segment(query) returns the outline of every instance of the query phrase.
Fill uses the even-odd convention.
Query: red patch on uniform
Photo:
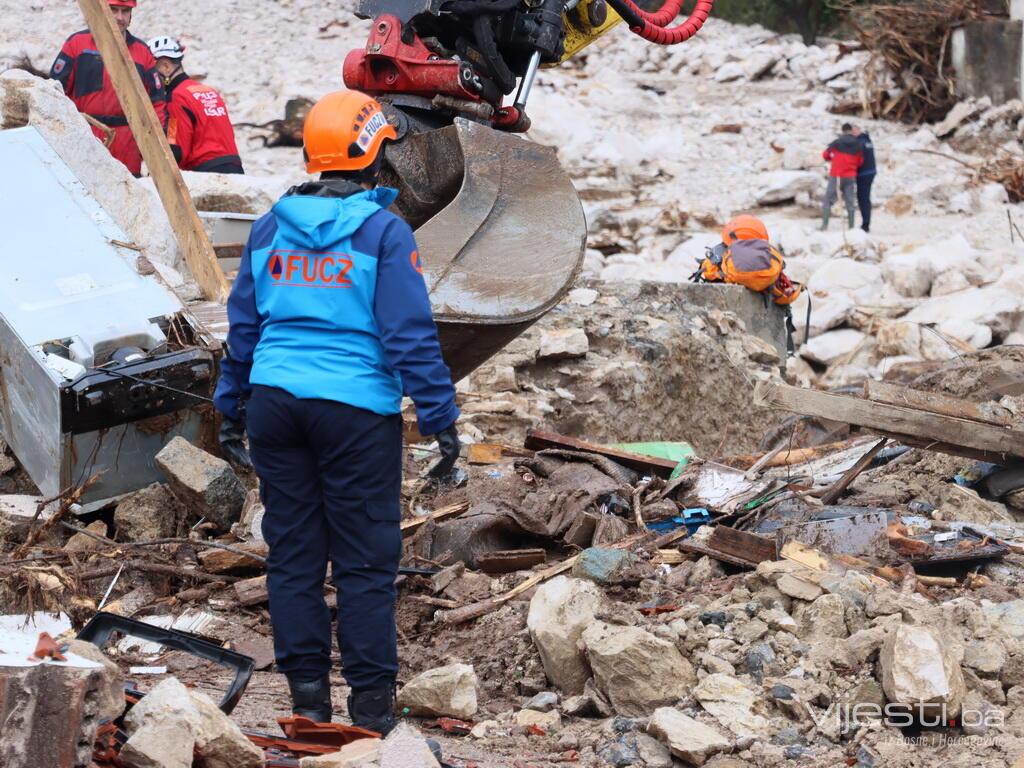
[[[410,257],[411,263],[413,267],[417,273],[422,274],[423,270],[418,251],[413,251]]]
[[[58,75],[62,73],[65,68],[66,64],[63,58],[58,58],[55,62],[53,66],[53,70],[54,74]]]

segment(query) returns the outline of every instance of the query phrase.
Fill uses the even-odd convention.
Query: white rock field
[[[620,27],[565,66],[544,71],[530,103],[534,140],[556,145],[582,196],[592,234],[584,274],[606,280],[687,281],[705,247],[717,241],[717,227],[737,212],[752,211],[763,217],[787,256],[790,276],[809,283],[813,307],[807,343],[789,369],[798,380],[832,385],[883,374],[899,361],[950,358],[966,350],[1024,339],[1023,242],[1011,234],[1006,215],[1023,220],[1020,205],[1008,205],[1005,191],[997,185],[970,187],[965,167],[934,152],[969,161],[980,159],[955,151],[938,138],[985,138],[989,145],[1019,146],[1016,135],[1024,106],[1017,102],[994,108],[984,102],[962,103],[941,126],[919,128],[884,122],[857,120],[874,137],[879,163],[872,234],[842,230],[844,216],[836,212],[830,231],[820,232],[819,208],[827,171],[820,152],[847,118],[828,112],[834,104],[856,99],[867,53],[843,53],[835,42],[809,48],[795,38],[713,19],[696,39],[672,49],[649,45]],[[142,0],[131,30],[144,40],[162,33],[180,36],[188,48],[187,70],[223,91],[235,123],[262,123],[282,117],[288,98],[318,96],[339,86],[344,53],[363,43],[368,23],[351,16],[351,5],[298,0],[227,0],[215,3],[184,0],[171,4]],[[84,26],[76,4],[1,1],[0,70],[25,62],[46,71],[66,35]],[[253,199],[263,202],[304,176],[297,149],[263,147],[258,129],[237,130]],[[901,344],[880,343],[879,332],[897,322],[902,330]],[[793,307],[802,342],[806,302]],[[212,180],[189,178],[189,183],[208,191]],[[715,132],[722,125],[739,126],[739,132]]]

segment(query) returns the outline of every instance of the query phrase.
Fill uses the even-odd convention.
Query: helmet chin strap
[[[163,76],[162,80],[165,87],[169,87],[172,81],[179,73],[183,71],[183,66],[179,63],[175,68],[169,75]]]

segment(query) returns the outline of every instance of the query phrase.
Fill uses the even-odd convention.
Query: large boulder
[[[663,742],[674,755],[689,765],[701,766],[712,756],[732,748],[734,740],[714,729],[672,708],[664,707],[656,710],[650,720],[647,731]]]
[[[578,645],[585,628],[592,623],[603,600],[602,592],[592,582],[559,576],[540,586],[531,601],[527,618],[527,626],[538,649],[548,679],[567,695],[580,695],[592,673]]]
[[[941,713],[951,718],[959,714],[966,691],[965,682],[959,661],[935,631],[929,627],[901,624],[888,635],[881,649],[879,663],[883,690],[889,703],[907,706],[915,714],[925,714],[931,717]]]
[[[465,664],[453,664],[429,670],[415,677],[404,686],[398,696],[398,705],[407,709],[412,716],[438,717],[452,717],[466,720],[475,716],[478,707],[477,698],[477,678],[473,666]]]
[[[582,638],[597,686],[608,698],[617,713],[629,717],[646,716],[659,707],[673,704],[686,695],[696,680],[694,669],[673,644],[637,627],[616,626],[596,621],[584,630]]]

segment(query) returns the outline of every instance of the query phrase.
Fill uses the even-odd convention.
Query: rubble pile
[[[473,440],[519,441],[527,428],[542,427],[612,442],[688,439],[702,450],[715,452],[727,430],[729,443],[738,451],[755,448],[764,432],[777,421],[777,414],[748,407],[749,394],[757,380],[779,380],[785,359],[785,343],[780,316],[766,309],[758,297],[735,288],[592,281],[580,284],[561,305],[461,383],[465,432]],[[700,408],[680,408],[680,403],[704,403]]]
[[[442,745],[445,763],[461,768],[574,764],[626,768],[814,766],[1012,766],[1024,752],[1024,496],[1013,467],[1024,454],[1020,376],[1024,307],[1016,194],[980,171],[993,148],[1020,140],[1021,103],[963,102],[936,125],[919,128],[868,121],[880,159],[875,231],[818,231],[817,204],[825,182],[820,153],[868,82],[868,52],[832,41],[815,48],[765,30],[713,21],[690,45],[668,50],[611,34],[564,67],[542,73],[531,106],[535,139],[557,145],[586,208],[590,236],[583,277],[562,304],[458,385],[467,482],[451,489],[425,487],[421,472],[437,456],[429,440],[408,432],[398,616],[401,665],[398,707]],[[256,479],[182,438],[168,437],[156,461],[163,479],[97,510],[35,491],[6,449],[0,452],[0,716],[0,763],[61,764],[44,739],[72,743],[82,765],[112,736],[97,725],[124,709],[124,679],[145,693],[122,721],[126,768],[261,766],[263,746],[250,732],[277,733],[290,704],[284,678],[275,672]],[[139,23],[173,26],[194,45],[197,71],[224,90],[241,130],[248,178],[185,174],[200,209],[258,214],[301,175],[298,153],[258,139],[287,99],[333,89],[341,52],[364,43],[365,25],[311,0],[257,4],[243,12],[188,0],[177,8],[139,7]],[[0,73],[0,128],[35,125],[114,216],[167,284],[194,296],[149,183],[120,172],[55,86],[21,71]],[[787,359],[781,311],[741,288],[688,285],[689,277],[723,222],[740,209],[761,214],[808,296],[793,307],[796,355]],[[251,660],[254,676],[230,717],[216,706],[234,676],[208,659],[125,636],[100,649],[68,640],[100,610],[192,635]],[[300,767],[433,768],[442,764],[421,736],[405,724],[384,741],[367,738],[299,760]],[[12,38],[0,44],[0,61],[43,64],[78,17],[73,6],[53,4],[30,14],[11,12]],[[60,615],[57,642],[41,657],[15,643],[27,616]],[[783,380],[845,391],[814,414],[771,398],[795,397]],[[260,56],[268,32],[303,55]],[[222,56],[239,33],[255,41],[245,57]],[[333,670],[337,719],[344,716],[344,678]],[[883,397],[863,384],[880,380],[905,385]],[[886,408],[901,418],[861,423],[864,412]]]

